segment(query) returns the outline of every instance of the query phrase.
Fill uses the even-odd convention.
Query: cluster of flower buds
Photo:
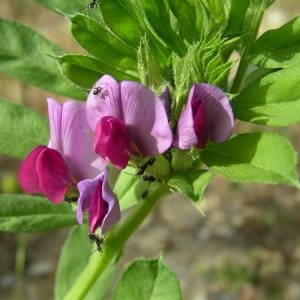
[[[22,163],[19,172],[19,180],[22,188],[29,193],[41,193],[54,203],[59,203],[64,200],[71,201],[78,201],[77,208],[77,219],[80,225],[83,221],[83,212],[88,210],[90,231],[92,235],[100,226],[102,234],[106,233],[110,226],[120,219],[120,211],[118,201],[109,186],[107,164],[109,162],[119,169],[124,169],[132,157],[144,157],[153,156],[164,153],[173,146],[182,150],[187,150],[193,147],[204,148],[208,140],[217,143],[221,143],[228,139],[232,133],[234,120],[232,110],[228,99],[225,93],[217,87],[209,84],[201,83],[194,84],[190,90],[187,102],[178,119],[175,137],[169,124],[170,96],[166,87],[160,97],[146,87],[136,82],[126,81],[118,82],[108,74],[99,79],[89,93],[86,104],[70,100],[61,105],[52,99],[48,99],[48,107],[50,123],[50,140],[48,146],[36,146]]]

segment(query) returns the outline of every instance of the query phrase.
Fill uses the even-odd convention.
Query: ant
[[[71,204],[71,203],[79,201],[78,200],[78,196],[71,196],[65,195],[64,197],[64,201],[66,201],[66,202]]]
[[[144,199],[149,195],[149,191],[150,190],[146,189],[141,193],[141,198]]]
[[[103,88],[101,87],[94,87],[93,90],[93,95],[97,95],[100,94],[103,90]]]
[[[98,2],[98,0],[93,0],[93,1],[89,3],[91,4],[88,4],[87,8],[90,9],[92,9],[96,7],[99,8],[100,6]]]
[[[98,251],[99,253],[103,253],[102,246],[102,245],[104,241],[104,237],[101,237],[97,235],[92,233],[88,233],[88,236],[90,240],[90,242],[94,242],[96,245],[96,250],[91,253],[95,253],[93,252]]]
[[[156,177],[155,177],[151,175],[143,175],[142,178],[144,181],[152,182],[156,181]]]
[[[153,158],[150,158],[147,162],[140,166],[139,171],[135,174],[138,175],[143,175],[148,167],[153,165],[155,161],[155,157],[151,157]]]

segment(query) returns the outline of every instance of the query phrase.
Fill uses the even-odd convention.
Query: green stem
[[[17,238],[17,246],[15,264],[15,270],[16,282],[14,288],[13,295],[12,299],[17,300],[22,299],[22,291],[24,275],[25,267],[26,254],[27,242],[27,235],[25,234],[19,234]]]
[[[250,61],[249,52],[252,46],[256,39],[262,18],[265,10],[265,7],[262,3],[261,5],[258,9],[257,15],[255,17],[253,21],[252,31],[251,29],[249,34],[250,35],[246,37],[246,41],[243,48],[241,56],[241,58],[238,69],[236,73],[234,81],[231,89],[231,93],[235,94],[240,92]]]
[[[99,277],[112,260],[120,253],[125,243],[144,220],[149,213],[155,206],[162,197],[168,193],[168,189],[164,185],[157,184],[157,188],[144,200],[139,203],[135,209],[121,225],[113,229],[106,239],[103,248],[103,255],[93,255],[90,259],[87,265],[64,299],[65,300],[79,300],[84,299]]]

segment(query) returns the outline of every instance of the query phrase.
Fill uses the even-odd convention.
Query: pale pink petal
[[[95,83],[88,96],[87,101],[87,109],[88,123],[91,129],[94,131],[99,120],[100,119],[105,116],[112,116],[118,118],[122,118],[122,111],[120,105],[120,92],[119,83],[112,77],[108,75],[104,75]]]
[[[172,142],[172,133],[168,122],[168,118],[164,107],[160,98],[155,95],[152,91],[139,83],[127,81],[120,82],[121,100],[124,120],[130,136],[133,142],[144,156],[154,155],[162,153],[168,149]]]
[[[195,132],[194,127],[194,123],[192,107],[192,100],[194,96],[195,90],[195,84],[191,89],[189,93],[188,100],[180,116],[177,127],[177,131],[176,136],[173,143],[175,147],[184,150],[191,148],[191,146],[196,146],[198,142],[198,139]]]
[[[221,143],[228,139],[232,135],[234,123],[234,118],[231,106],[228,98],[226,94],[219,88],[213,85],[202,83],[197,85],[197,89],[199,98],[203,101],[205,107],[207,124],[208,129],[209,137],[214,143]]]
[[[86,109],[85,104],[75,101],[68,101],[63,104],[61,126],[62,146],[62,150],[61,154],[63,155],[64,159],[72,174],[76,177],[77,181],[89,178],[93,178],[105,168],[105,164],[103,164],[96,153],[94,152],[92,147],[94,138],[93,133],[90,129],[87,122]]]
[[[62,140],[61,131],[62,113],[63,105],[60,103],[54,100],[54,99],[49,98],[47,99],[48,105],[48,110],[50,130],[50,139],[48,145],[49,147],[54,149],[61,153],[62,153]]]

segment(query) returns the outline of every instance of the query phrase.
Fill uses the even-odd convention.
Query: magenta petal
[[[120,98],[120,90],[119,83],[112,77],[108,75],[104,75],[95,83],[88,96],[87,101],[87,117],[90,128],[94,131],[98,122],[102,117],[107,116],[112,116],[118,118],[122,118],[122,114]]]
[[[127,129],[125,125],[123,120],[119,119],[109,116],[101,118],[96,126],[96,130],[94,140],[94,151],[101,157],[106,160],[108,160],[118,168],[122,169],[126,167],[128,162],[130,159],[130,154],[133,154],[133,149],[131,145],[131,140],[128,134]]]
[[[209,137],[214,143],[221,143],[228,139],[232,135],[234,123],[234,118],[231,106],[228,98],[224,92],[219,88],[213,85],[202,83],[196,85],[198,96],[203,102],[205,107],[207,124]]]
[[[78,202],[77,210],[76,214],[78,223],[82,225],[83,219],[83,212],[87,210],[89,211],[90,232],[94,233],[97,227],[102,227],[102,233],[105,233],[109,228],[109,227],[120,219],[120,211],[118,202],[108,185],[107,181],[108,175],[108,171],[106,170],[93,179],[84,180],[78,183],[78,188],[80,195]]]
[[[47,148],[46,146],[37,146],[37,147],[33,149],[23,161],[20,166],[18,174],[18,178],[21,188],[28,193],[36,194],[37,193],[41,193],[40,187],[39,184],[39,176],[36,167],[36,162],[41,152]]]
[[[120,84],[121,98],[123,113],[123,117],[130,136],[133,142],[141,152],[145,156],[162,153],[170,147],[173,139],[166,112],[160,98],[156,96],[153,92],[144,86],[138,83],[129,81],[122,81]]]
[[[64,200],[64,195],[68,189],[68,185],[71,185],[71,180],[68,168],[65,163],[63,158],[59,152],[53,149],[47,148],[40,153],[37,159],[36,164],[36,169],[39,176],[39,182],[40,188],[42,192],[48,199],[54,203],[59,203]]]

